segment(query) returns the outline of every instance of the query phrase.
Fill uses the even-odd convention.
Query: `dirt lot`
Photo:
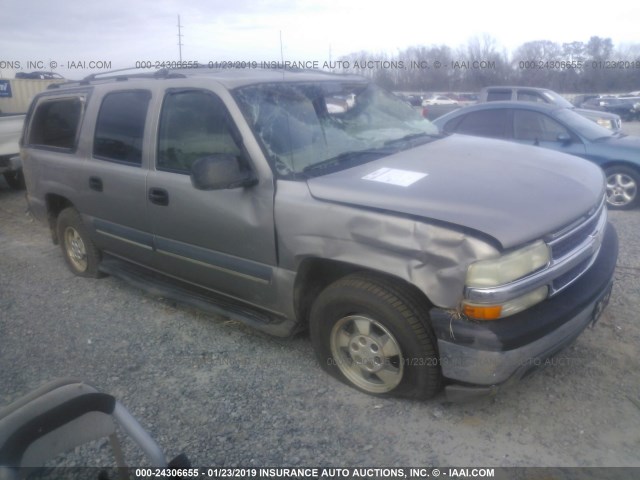
[[[575,344],[557,356],[549,366],[496,398],[460,405],[448,404],[442,396],[426,402],[374,398],[358,392],[326,376],[316,364],[308,337],[281,340],[267,337],[221,318],[213,318],[147,295],[113,278],[90,280],[74,277],[64,265],[59,248],[52,245],[46,228],[28,216],[23,192],[12,191],[0,180],[0,406],[7,403],[55,377],[78,376],[113,394],[126,405],[171,457],[184,450],[197,466],[640,466],[640,303],[640,210],[609,214],[620,235],[621,248],[612,302],[596,327],[585,331]],[[111,460],[109,446],[103,441],[65,456],[59,461],[66,465],[97,465]],[[136,464],[140,459],[127,448],[127,455]]]

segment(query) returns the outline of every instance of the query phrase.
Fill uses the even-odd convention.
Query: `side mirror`
[[[557,141],[563,144],[563,145],[567,145],[571,143],[571,138],[568,134],[564,133],[560,133],[557,137]]]
[[[220,153],[198,159],[192,164],[191,171],[191,180],[194,187],[201,190],[216,190],[238,188],[251,186],[257,184],[257,179],[251,171],[241,167],[237,157],[231,154]]]

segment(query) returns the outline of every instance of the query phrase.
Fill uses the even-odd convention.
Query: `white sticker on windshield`
[[[380,182],[400,186],[407,187],[428,175],[427,173],[417,172],[383,167],[362,177],[362,179]]]

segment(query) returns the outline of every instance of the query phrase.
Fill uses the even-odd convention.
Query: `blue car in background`
[[[492,102],[465,107],[433,120],[442,133],[456,133],[495,138],[552,149],[584,158],[598,164],[604,170],[606,177],[607,202],[610,209],[630,209],[637,205],[639,199],[638,190],[640,183],[640,137],[616,133],[602,127],[569,109],[540,103],[506,101],[508,102]]]

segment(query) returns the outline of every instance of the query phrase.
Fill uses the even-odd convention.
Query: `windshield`
[[[581,136],[586,139],[592,141],[599,139],[612,137],[613,133],[609,130],[605,128],[570,109],[558,109],[554,115]]]
[[[431,140],[438,132],[437,128],[410,106],[393,95],[371,84],[362,82],[337,82],[259,84],[235,90],[234,95],[247,120],[263,144],[278,173],[288,175],[304,172],[314,174],[325,173],[318,171],[328,166],[349,166],[378,158]]]

